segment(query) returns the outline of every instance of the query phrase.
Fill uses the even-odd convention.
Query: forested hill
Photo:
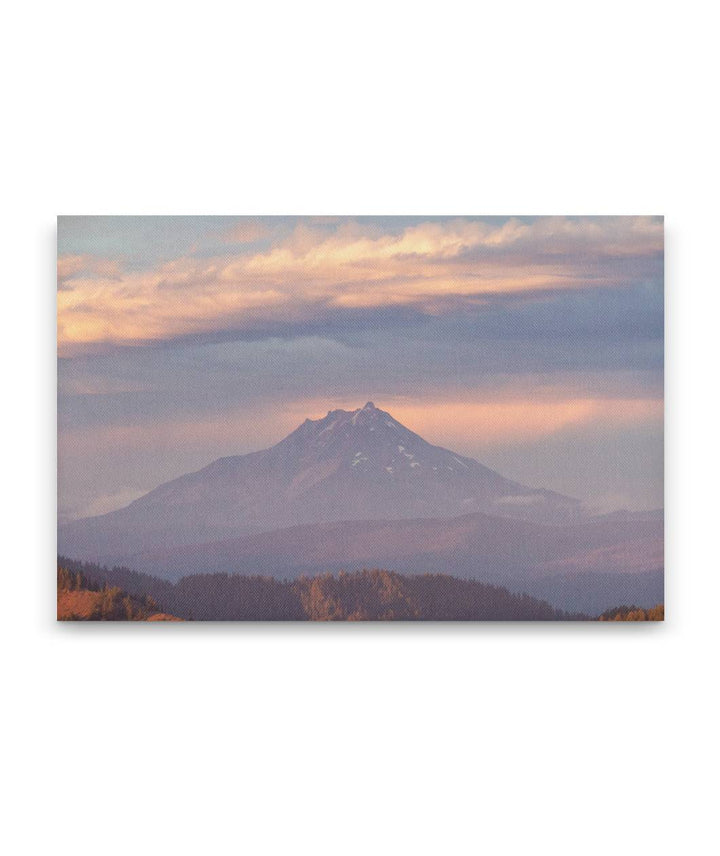
[[[368,570],[332,575],[328,574],[288,581],[280,581],[269,577],[210,574],[188,576],[174,583],[119,567],[110,569],[86,563],[80,563],[60,557],[58,563],[67,572],[80,573],[84,579],[97,588],[114,588],[132,598],[150,601],[160,612],[191,620],[465,620],[536,620],[543,621],[584,619],[588,616],[570,615],[555,609],[545,602],[524,594],[513,594],[503,587],[436,574],[406,576],[383,570]],[[106,617],[122,621],[123,615]]]
[[[72,570],[65,566],[58,566],[57,575],[57,619],[63,621],[91,621],[102,620],[125,621],[178,621],[176,617],[159,612],[157,605],[151,596],[134,596],[105,581],[101,582],[97,576],[93,580],[78,570]]]

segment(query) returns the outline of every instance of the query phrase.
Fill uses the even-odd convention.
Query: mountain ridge
[[[402,573],[443,572],[451,567],[454,574],[476,579],[538,579],[570,572],[622,573],[655,571],[662,566],[662,524],[657,522],[590,520],[572,525],[552,526],[476,513],[459,517],[392,520],[335,521],[305,525],[131,556],[128,561],[137,570],[176,579],[190,573],[263,573],[280,578],[291,578],[306,573],[360,569],[369,565],[388,568]]]

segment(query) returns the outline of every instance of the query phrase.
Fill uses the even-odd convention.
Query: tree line
[[[242,576],[223,573],[201,574],[185,577],[174,583],[121,567],[108,568],[59,558],[64,585],[74,585],[73,579],[80,579],[96,590],[114,593],[100,618],[123,619],[121,605],[125,596],[139,612],[155,609],[188,620],[305,620],[328,621],[381,620],[523,620],[528,621],[587,620],[589,616],[568,614],[530,595],[512,593],[505,587],[438,574],[403,575],[380,568],[336,575],[326,574],[284,581],[264,576]],[[58,586],[62,578],[58,570]]]

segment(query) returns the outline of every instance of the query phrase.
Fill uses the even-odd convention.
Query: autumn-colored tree
[[[111,585],[107,580],[101,581],[93,574],[93,566],[85,566],[83,570],[73,570],[58,564],[57,575],[58,607],[58,619],[63,620],[145,620],[158,612],[156,601],[146,596],[134,596],[124,591],[118,586]],[[84,572],[86,567],[90,570],[89,575]]]
[[[611,609],[601,614],[598,618],[599,621],[664,621],[664,604],[658,604],[650,609],[645,609],[635,606],[622,606]]]

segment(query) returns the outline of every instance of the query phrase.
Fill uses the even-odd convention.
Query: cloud
[[[467,444],[470,437],[477,448],[520,444],[591,425],[616,428],[652,422],[662,424],[663,404],[660,399],[621,399],[574,397],[566,389],[549,390],[529,398],[516,396],[508,398],[498,397],[494,400],[478,400],[471,393],[462,400],[429,402],[425,401],[392,404],[391,409],[394,416],[427,439],[442,445],[446,443]]]
[[[57,268],[58,286],[61,290],[72,288],[68,284],[70,280],[81,277],[83,275],[99,280],[112,280],[119,281],[121,274],[121,264],[119,260],[108,259],[89,255],[65,255],[58,258]]]
[[[65,523],[77,519],[105,514],[124,507],[147,493],[149,489],[128,489],[111,494],[97,496],[93,500],[86,504],[78,507],[67,509],[60,513],[58,517],[58,523]]]
[[[512,218],[500,223],[462,218],[414,223],[393,231],[374,222],[343,220],[336,222],[303,218],[285,235],[251,218],[237,223],[225,234],[229,252],[208,257],[186,254],[141,270],[123,270],[118,259],[63,254],[58,261],[58,341],[61,354],[69,355],[93,346],[134,345],[225,331],[249,332],[272,325],[293,324],[320,319],[327,313],[405,307],[430,317],[477,307],[499,296],[528,296],[575,289],[615,288],[657,277],[663,244],[662,221],[656,218],[549,218],[528,221]],[[231,251],[232,244],[252,244],[276,236],[264,250]]]
[[[442,397],[408,401],[398,397],[376,398],[375,405],[389,412],[404,425],[431,442],[441,445],[467,444],[469,437],[476,447],[508,446],[562,433],[567,430],[590,425],[620,428],[630,425],[662,424],[663,402],[657,398],[579,398],[562,389],[549,389],[535,397],[523,398],[511,391],[508,398],[500,393],[492,400],[483,393],[470,393],[460,401]],[[322,418],[331,408],[354,409],[364,404],[359,398],[334,398],[296,399],[282,404],[268,401],[218,412],[200,413],[178,417],[163,417],[70,428],[61,433],[61,447],[67,451],[144,448],[155,450],[167,449],[168,445],[202,449],[209,444],[227,447],[226,455],[272,446],[307,418]]]
[[[273,231],[270,226],[256,218],[249,217],[243,218],[222,234],[222,240],[228,244],[250,244],[255,243],[269,239],[273,235]]]

